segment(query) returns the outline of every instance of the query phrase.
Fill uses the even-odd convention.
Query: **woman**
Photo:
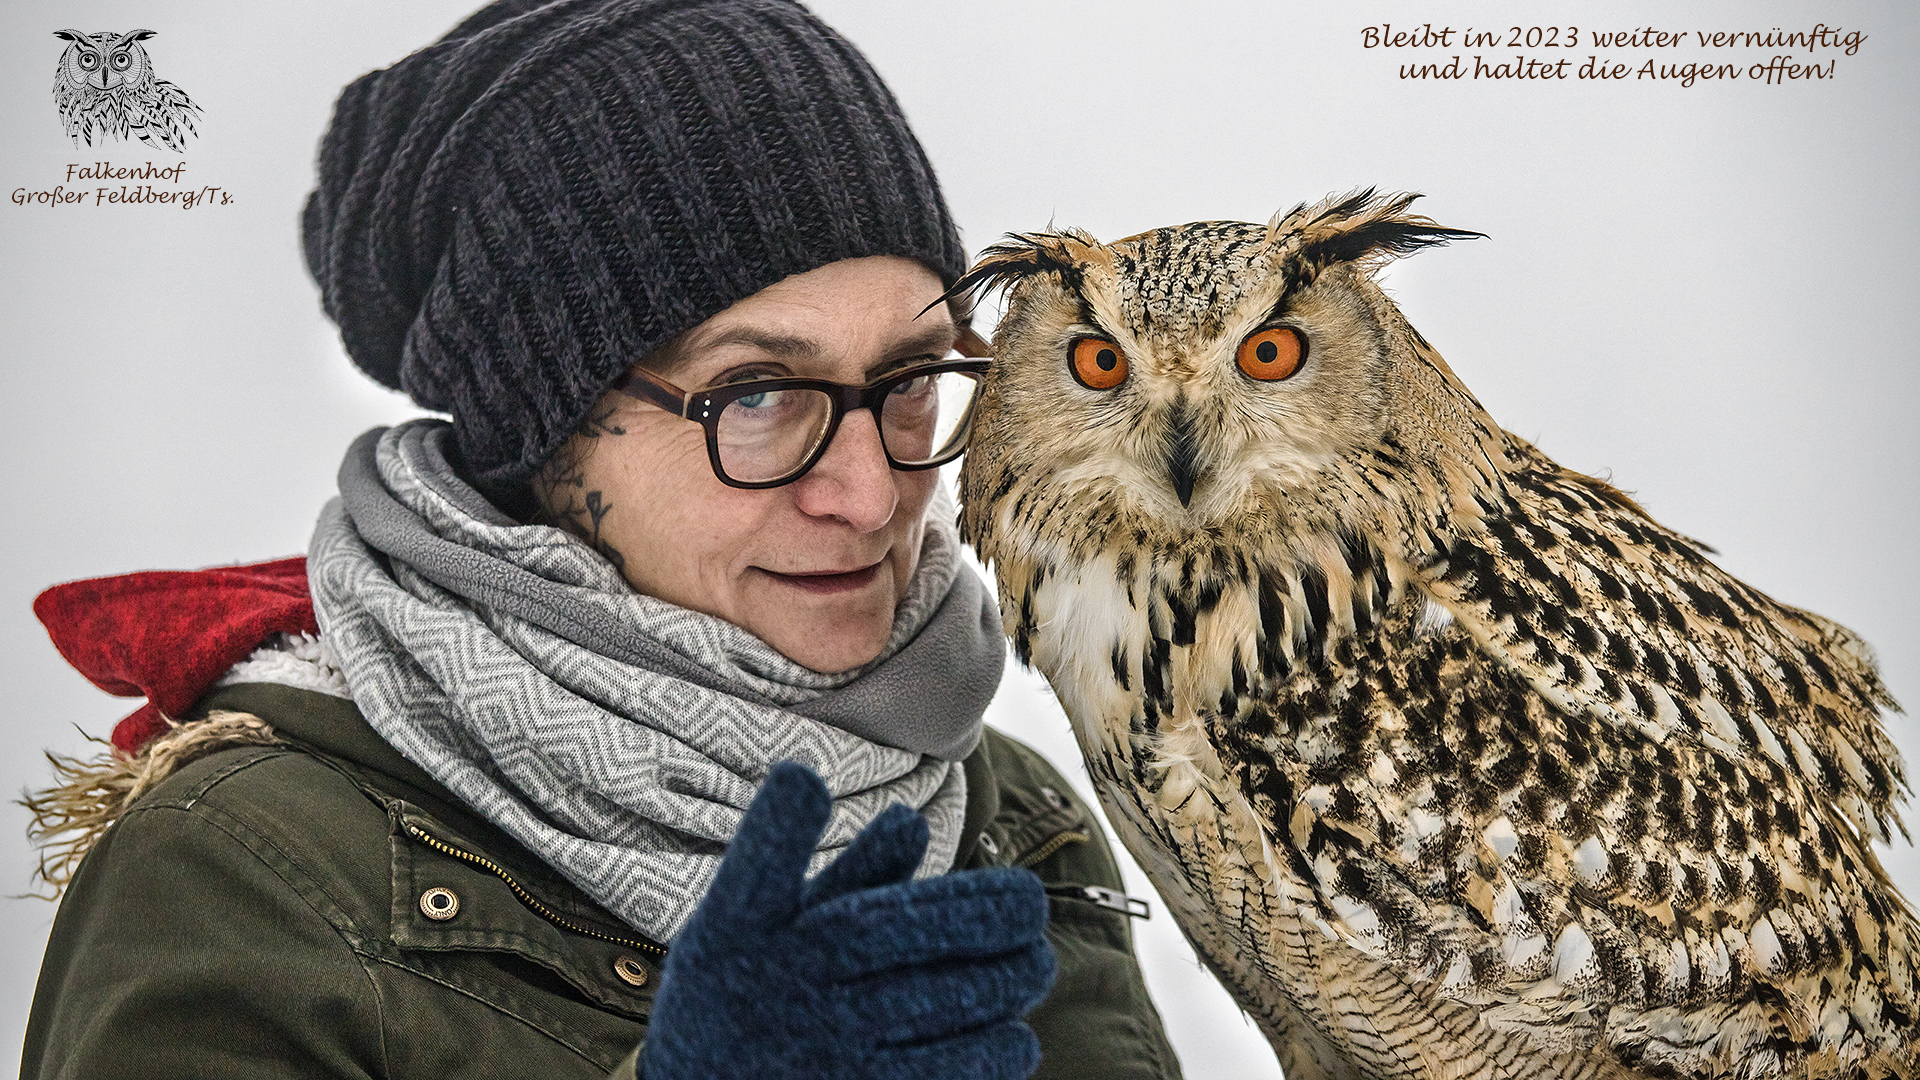
[[[985,589],[961,564],[931,468],[963,449],[972,364],[947,355],[978,340],[939,298],[962,269],[962,249],[921,150],[865,60],[800,7],[775,0],[491,4],[433,46],[346,88],[303,222],[308,263],[356,364],[450,419],[371,432],[350,448],[305,562],[83,582],[49,591],[36,606],[68,658],[103,686],[146,691],[152,703],[114,733],[121,755],[38,800],[41,827],[84,851],[50,941],[23,1057],[26,1076],[1029,1076],[1177,1076],[1133,959],[1117,874],[1094,819],[1038,756],[979,725],[1004,654]]]

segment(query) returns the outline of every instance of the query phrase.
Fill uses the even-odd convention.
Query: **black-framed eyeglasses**
[[[899,369],[863,386],[817,379],[785,377],[726,384],[688,392],[643,369],[631,369],[613,388],[704,426],[710,462],[717,477],[728,486],[751,489],[776,487],[799,479],[822,457],[848,410],[872,410],[890,467],[910,471],[936,467],[955,459],[966,447],[979,386],[990,361],[983,358],[956,358]]]

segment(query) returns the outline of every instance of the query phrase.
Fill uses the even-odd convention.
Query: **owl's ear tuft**
[[[1084,251],[1098,244],[1091,235],[1075,228],[1055,232],[1012,234],[984,251],[981,258],[933,303],[959,298],[969,306],[981,295],[996,288],[1006,287],[1033,275],[1052,272],[1072,279],[1079,276]]]
[[[1307,277],[1338,263],[1361,262],[1376,265],[1427,247],[1462,239],[1484,238],[1484,233],[1441,226],[1427,218],[1405,212],[1419,193],[1377,194],[1372,187],[1342,196],[1333,196],[1311,207],[1303,203],[1275,216],[1268,224],[1269,243],[1293,248]]]
[[[142,40],[156,36],[156,32],[148,29],[138,29],[122,34],[116,44],[125,44],[130,42]]]
[[[91,36],[83,32],[70,29],[53,31],[53,36],[77,43],[91,43]]]

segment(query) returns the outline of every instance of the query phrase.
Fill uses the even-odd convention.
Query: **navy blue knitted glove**
[[[1025,1080],[1039,1065],[1038,1041],[1021,1018],[1044,998],[1054,978],[1054,954],[1044,935],[1048,904],[1039,880],[1029,871],[996,867],[913,881],[929,836],[925,818],[903,806],[891,807],[870,823],[836,861],[809,882],[805,868],[830,814],[830,797],[822,781],[803,765],[777,764],[747,811],[705,899],[671,945],[639,1064],[644,1080],[932,1080]]]

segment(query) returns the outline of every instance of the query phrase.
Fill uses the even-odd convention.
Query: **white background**
[[[1074,224],[1105,238],[1206,217],[1263,221],[1278,207],[1365,185],[1427,192],[1421,208],[1443,224],[1487,232],[1491,238],[1423,253],[1386,272],[1391,292],[1498,420],[1571,467],[1610,476],[1667,524],[1719,546],[1723,566],[1773,595],[1841,620],[1876,645],[1895,696],[1920,702],[1915,533],[1920,521],[1914,323],[1920,278],[1918,6],[1906,2],[1712,3],[1525,3],[1324,5],[1293,2],[1156,4],[822,0],[815,9],[868,53],[898,95],[933,160],[972,251],[1010,230]],[[12,2],[0,17],[0,191],[53,187],[69,162],[177,160],[138,144],[71,148],[49,97],[62,29],[151,29],[154,66],[205,107],[201,136],[187,147],[185,180],[232,192],[231,206],[0,207],[0,480],[6,517],[0,559],[0,791],[44,784],[43,747],[74,753],[137,703],[108,699],[63,665],[28,610],[33,595],[56,581],[148,568],[185,568],[299,553],[350,437],[412,411],[350,369],[302,266],[295,227],[317,143],[340,85],[439,36],[467,12],[467,2]],[[1808,29],[1819,21],[1870,35],[1828,82],[1807,83],[1406,82],[1399,64],[1461,55],[1510,60],[1512,49],[1363,50],[1366,22],[1468,27],[1578,25],[1583,48],[1527,54],[1585,62],[1592,29]],[[1142,961],[1190,1077],[1277,1077],[1271,1053],[1202,972],[1163,915],[1140,927]],[[0,899],[0,1044],[18,1047],[52,904]],[[1063,718],[1036,676],[1014,671],[990,715],[1083,780]],[[31,864],[23,810],[0,807],[0,894],[26,891]],[[1612,60],[1764,62],[1774,49],[1718,54],[1694,47],[1617,51]],[[1902,844],[1885,861],[1910,895],[1920,896],[1920,860]],[[1888,721],[1910,758],[1920,756],[1913,720]]]

